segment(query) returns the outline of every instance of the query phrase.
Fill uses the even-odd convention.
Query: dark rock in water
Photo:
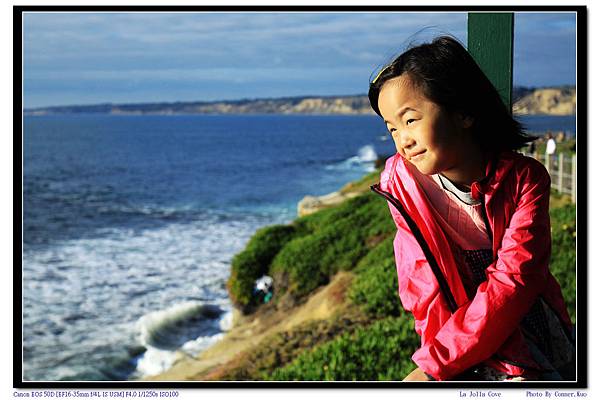
[[[58,326],[53,326],[50,330],[51,333],[56,336],[61,335],[65,331],[64,327]]]
[[[207,318],[212,319],[218,318],[223,312],[223,311],[219,306],[213,305],[208,304],[208,305],[203,306],[202,311],[202,315]]]
[[[130,357],[137,357],[143,354],[146,350],[147,349],[143,346],[135,346],[127,349],[128,353]]]
[[[216,305],[206,304],[190,304],[157,315],[144,322],[144,328],[143,341],[145,345],[164,350],[175,350],[181,347],[185,343],[203,336],[212,336],[221,332],[218,322],[218,319],[224,311]]]
[[[72,323],[76,321],[81,320],[86,318],[86,315],[82,313],[79,313],[75,312],[77,313],[72,313],[64,317],[63,318],[63,322],[66,323]]]

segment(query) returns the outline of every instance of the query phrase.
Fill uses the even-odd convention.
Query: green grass
[[[341,270],[352,270],[369,251],[369,243],[379,236],[391,234],[395,228],[389,217],[389,212],[384,201],[371,194],[367,193],[346,202],[339,207],[321,211],[298,220],[299,229],[312,232],[305,236],[295,238],[285,245],[273,261],[272,272],[285,272],[289,279],[288,292],[298,297],[306,295],[320,285],[327,283],[330,276]]]
[[[340,193],[345,194],[352,192],[365,192],[369,191],[370,186],[374,184],[379,182],[381,172],[381,168],[375,171],[366,175],[362,178],[357,181],[351,182],[346,185],[340,189]]]
[[[295,327],[290,330],[272,335],[262,340],[258,346],[250,351],[237,355],[233,366],[227,369],[224,374],[218,377],[219,380],[268,380],[272,372],[276,369],[281,368],[290,363],[309,348],[314,348],[332,340],[344,333],[354,332],[358,327],[369,325],[373,321],[361,313],[354,313],[339,315],[327,320],[310,321],[304,324]]]
[[[231,273],[227,285],[230,297],[233,303],[238,306],[244,308],[255,306],[258,300],[252,296],[252,291],[256,280],[268,272],[268,268],[272,260],[280,250],[284,244],[291,240],[298,233],[295,227],[287,225],[277,225],[263,228],[258,230],[250,240],[245,249],[236,255],[232,261]]]
[[[277,297],[287,293],[297,298],[303,297],[321,285],[326,284],[331,276],[341,270],[353,270],[361,259],[369,253],[370,249],[385,237],[393,234],[395,227],[390,217],[386,202],[371,193],[366,193],[347,201],[338,207],[322,210],[316,213],[297,219],[292,225],[267,227],[260,230],[253,236],[245,249],[234,258],[228,287],[233,303],[242,308],[250,311],[256,302],[251,295],[255,280],[264,274],[268,274],[274,277],[285,277],[285,284],[276,281],[274,286]]]
[[[345,333],[333,340],[303,353],[292,362],[282,368],[277,368],[267,379],[281,381],[362,381],[401,380],[412,370],[416,367],[410,357],[419,345],[419,339],[414,330],[414,324],[412,318],[404,313],[398,317],[391,317],[376,322],[366,327],[357,329],[354,333]]]
[[[398,285],[395,261],[393,253],[393,235],[391,235],[370,251],[359,263],[355,271],[357,275],[353,281],[348,293],[350,299],[366,313],[371,316],[378,318],[388,316],[397,316],[401,314],[402,309],[398,293]]]
[[[576,221],[575,217],[576,207],[572,204],[567,204],[558,208],[554,208],[550,210],[552,237],[552,251],[550,265],[551,271],[560,284],[571,319],[575,322],[576,318],[575,310],[576,290]]]

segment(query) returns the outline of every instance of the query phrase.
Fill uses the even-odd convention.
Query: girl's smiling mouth
[[[420,150],[422,151],[417,151],[407,154],[408,160],[411,161],[417,161],[422,158],[426,150]]]

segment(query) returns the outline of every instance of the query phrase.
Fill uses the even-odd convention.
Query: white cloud
[[[28,13],[25,17],[25,88],[28,95],[40,89],[57,91],[89,85],[95,82],[122,82],[162,89],[167,96],[170,86],[186,82],[221,82],[225,98],[231,85],[248,85],[255,82],[257,88],[268,79],[271,84],[293,76],[299,84],[318,89],[325,76],[341,88],[349,77],[367,76],[405,48],[411,41],[420,42],[441,34],[451,34],[466,42],[467,15],[463,12],[441,13],[372,12],[242,13],[238,12],[220,13],[206,12],[202,13]],[[515,49],[515,60],[529,59],[534,51],[542,51],[539,36],[555,38],[554,43],[565,37],[574,37],[573,27],[561,15],[516,14],[519,42]],[[539,54],[539,65],[545,65],[546,53]],[[516,70],[516,77],[523,76]]]
[[[284,49],[301,55],[310,52],[312,48],[336,48],[352,46],[357,54],[364,55],[367,50],[380,47],[408,36],[424,26],[434,25],[455,30],[465,30],[464,14],[432,13],[223,13],[159,14],[147,13],[131,14],[113,13],[91,14],[74,13],[64,14],[45,13],[41,14],[25,14],[25,52],[28,60],[50,66],[53,60],[79,57],[83,60],[91,56],[118,57],[130,55],[144,55],[148,56],[164,54],[174,58],[179,54],[213,59],[218,62],[223,58],[240,56],[258,57],[262,54]]]

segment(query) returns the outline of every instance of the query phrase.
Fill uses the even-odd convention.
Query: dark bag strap
[[[440,267],[426,241],[418,227],[400,202],[389,193],[382,190],[381,191],[380,184],[371,185],[371,190],[385,198],[398,210],[405,220],[408,226],[424,253],[425,257],[429,264],[437,280],[444,299],[453,314],[458,308],[458,307],[453,295]]]

